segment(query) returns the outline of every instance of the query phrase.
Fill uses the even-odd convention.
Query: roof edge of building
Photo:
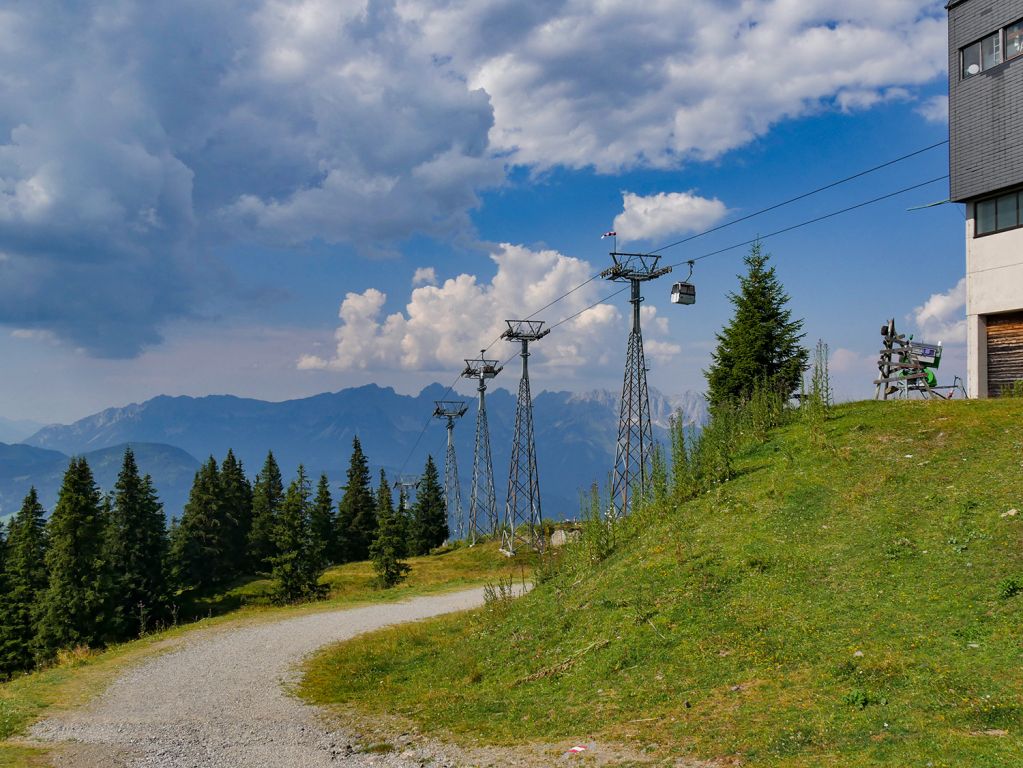
[[[968,1],[966,0],[949,0],[945,6],[947,10],[951,10],[951,9]]]

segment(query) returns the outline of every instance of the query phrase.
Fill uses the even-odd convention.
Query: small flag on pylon
[[[616,237],[616,232],[614,231],[609,231],[604,233],[601,237],[601,239],[604,239],[608,237]]]

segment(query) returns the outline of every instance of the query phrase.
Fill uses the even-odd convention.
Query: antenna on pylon
[[[467,404],[463,401],[435,401],[434,418],[446,419],[447,439],[447,446],[445,458],[445,503],[449,520],[454,520],[455,540],[462,540],[465,536],[464,520],[462,512],[456,453],[453,438],[453,432],[456,420],[464,416],[468,409]]]
[[[466,366],[461,375],[464,378],[477,380],[478,403],[473,472],[468,525],[469,546],[475,545],[481,534],[481,524],[486,527],[483,533],[495,533],[498,527],[493,469],[485,401],[486,381],[497,376],[503,368],[496,360],[485,359],[485,350],[481,350],[480,358],[465,359]]]
[[[529,343],[539,340],[549,333],[551,329],[544,329],[544,321],[518,320],[507,320],[508,329],[501,334],[504,340],[521,342],[522,373],[519,384],[502,540],[502,551],[513,557],[517,539],[526,541],[530,547],[543,551],[542,517],[534,438],[532,404],[528,372]],[[521,533],[520,528],[525,523],[528,527],[524,538]]]
[[[640,283],[655,279],[671,272],[671,267],[658,267],[660,256],[652,254],[622,253],[614,251],[610,253],[614,264],[601,272],[601,278],[616,282],[627,282],[631,283],[632,325],[628,340],[619,422],[615,464],[612,477],[611,500],[613,514],[619,516],[627,514],[630,508],[632,493],[646,489],[651,479],[653,450],[654,446],[640,318],[640,306],[643,299],[640,292]]]

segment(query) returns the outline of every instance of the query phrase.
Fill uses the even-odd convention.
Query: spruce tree
[[[749,397],[758,386],[770,387],[787,398],[799,387],[808,357],[808,351],[801,346],[803,320],[791,320],[791,313],[787,306],[789,299],[769,262],[770,256],[762,251],[761,244],[757,241],[744,259],[748,273],[740,278],[740,292],[728,295],[735,308],[733,319],[716,337],[718,342],[711,367],[705,372],[708,384],[708,398],[712,406]]]
[[[108,570],[103,558],[106,547],[105,524],[100,493],[95,484],[92,473],[85,458],[72,458],[65,474],[57,502],[47,526],[48,546],[44,560],[48,577],[47,587],[40,598],[37,634],[37,656],[42,659],[52,658],[58,650],[82,646],[97,647],[102,644],[109,617],[106,612],[110,602]]]
[[[419,555],[429,554],[430,550],[442,544],[449,536],[446,507],[437,469],[433,461],[432,456],[428,456],[423,476],[419,483],[413,509],[411,539],[412,553]]]
[[[311,525],[314,542],[320,551],[320,558],[324,566],[334,564],[333,556],[335,552],[334,539],[336,520],[329,481],[326,474],[321,474],[311,512]]]
[[[248,559],[249,539],[252,528],[252,509],[253,493],[242,464],[229,448],[220,470],[222,513],[225,526],[225,540],[227,565],[233,577],[249,572],[250,564]]]
[[[225,527],[220,495],[221,491],[218,467],[215,459],[211,455],[196,474],[189,498],[171,544],[171,556],[175,583],[182,588],[207,587],[222,583],[230,577],[231,571],[227,564],[228,550],[225,538]]]
[[[119,639],[136,637],[154,622],[165,619],[168,597],[168,585],[165,569],[168,552],[168,543],[164,513],[150,476],[141,477],[132,451],[127,447],[114,490],[108,536],[109,544],[109,561],[115,600],[113,616],[115,623],[114,635]]]
[[[397,524],[400,528],[401,546],[401,556],[407,557],[413,554],[412,538],[413,526],[412,511],[409,507],[407,498],[404,487],[399,487],[399,496],[396,511]]]
[[[276,519],[279,513],[284,494],[282,476],[278,465],[271,450],[268,454],[262,469],[257,476],[253,487],[252,508],[252,522],[249,537],[249,560],[252,569],[260,573],[268,573],[271,559],[276,553],[275,544]]]
[[[275,527],[275,554],[271,559],[271,575],[275,582],[273,600],[279,603],[291,603],[316,597],[320,592],[318,580],[322,570],[318,548],[313,539],[311,525],[310,485],[303,466],[299,465],[297,477],[287,489]]]
[[[403,523],[393,505],[391,492],[385,472],[380,470],[380,482],[377,490],[375,511],[378,524],[378,530],[376,538],[370,547],[370,554],[380,585],[385,588],[393,587],[405,579],[411,567],[401,559],[404,555],[405,548]]]
[[[338,546],[339,562],[348,562],[366,560],[369,555],[369,546],[376,534],[375,503],[371,489],[368,462],[363,452],[359,439],[355,436],[347,476],[347,482],[341,499],[336,523]]]

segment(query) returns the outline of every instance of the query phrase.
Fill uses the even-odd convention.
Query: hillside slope
[[[691,502],[643,512],[645,528],[596,565],[581,565],[578,549],[561,571],[516,603],[494,603],[469,619],[447,619],[376,634],[338,647],[312,661],[303,689],[310,700],[408,716],[421,728],[465,741],[518,742],[564,738],[613,740],[638,747],[657,759],[690,756],[721,765],[776,766],[1005,766],[1023,763],[1023,511],[1022,401],[854,403],[837,408],[821,442],[802,422],[786,426],[740,458],[737,477]]]

